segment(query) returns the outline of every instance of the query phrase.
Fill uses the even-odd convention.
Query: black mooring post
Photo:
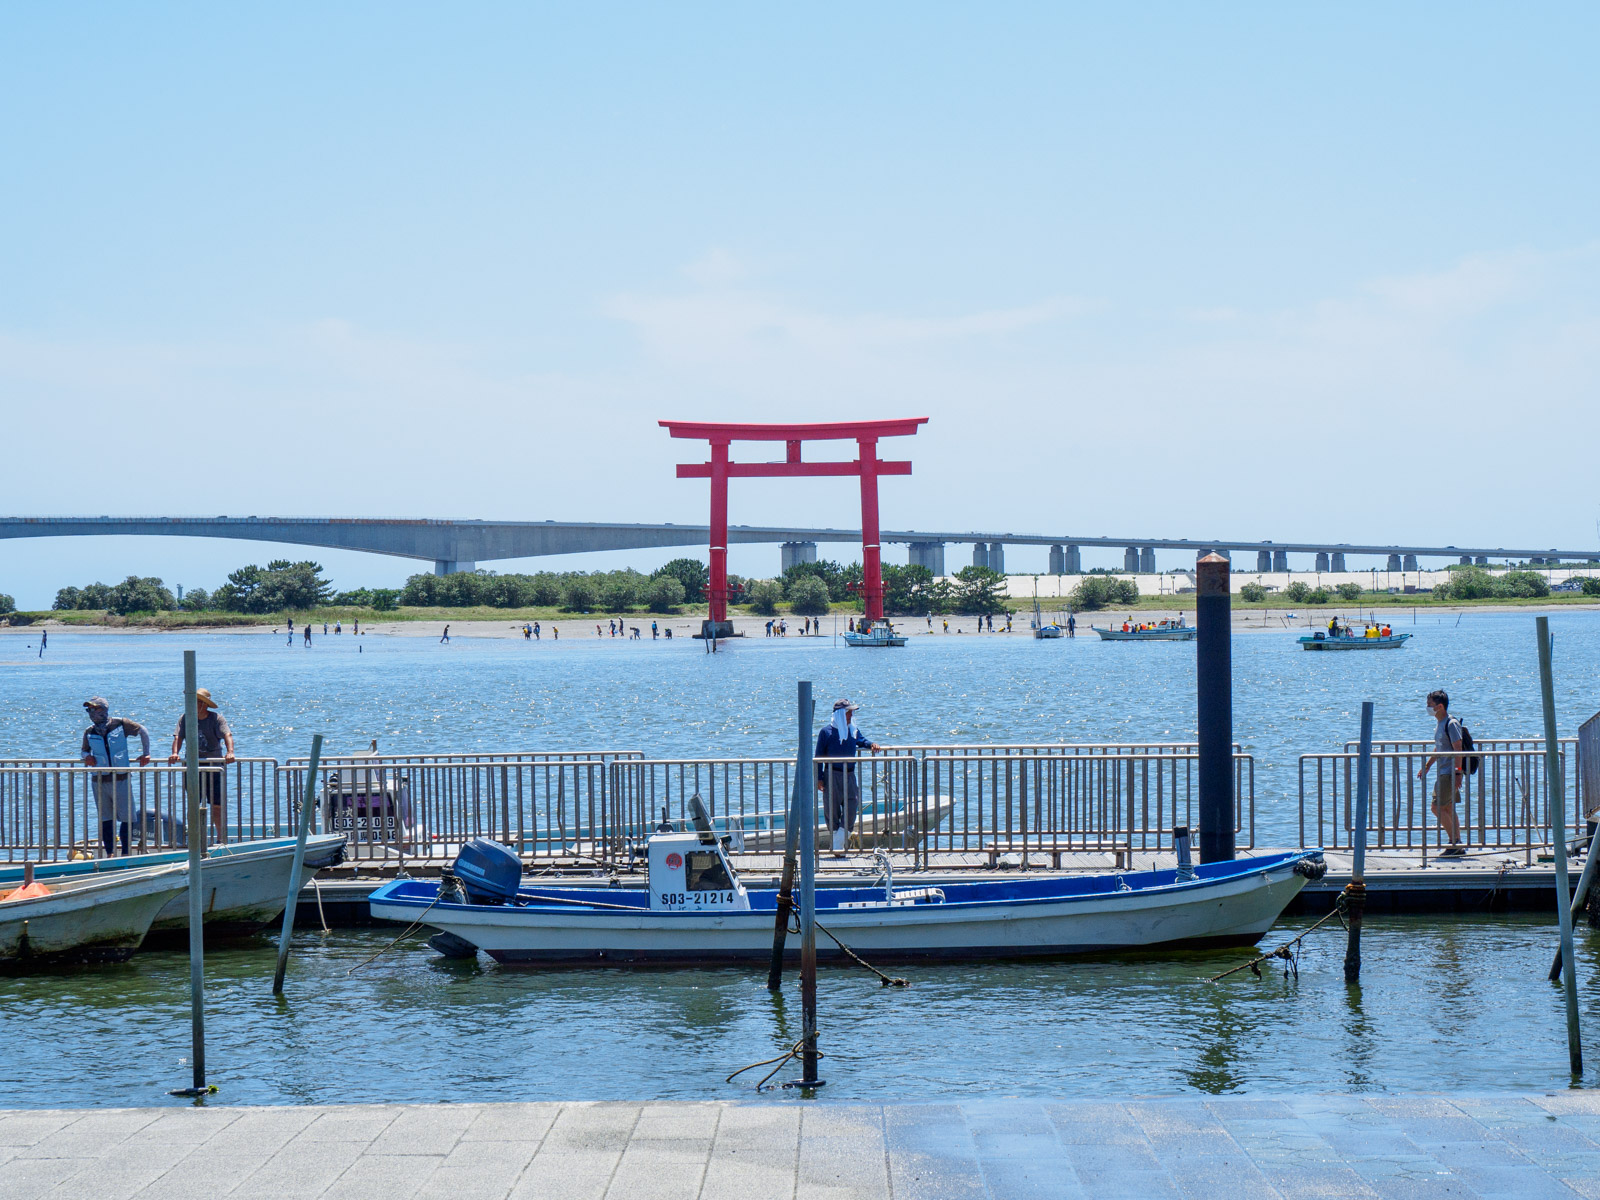
[[[793,890],[797,861],[800,825],[814,806],[812,794],[814,785],[809,773],[802,777],[799,770],[803,749],[797,749],[796,771],[785,832],[785,854],[776,905],[773,948],[769,967],[768,990],[775,992],[780,991],[787,932],[793,908]],[[808,744],[811,734],[804,700],[798,706],[798,743]]]
[[[1235,856],[1231,674],[1231,604],[1230,563],[1215,552],[1200,559],[1197,565],[1197,676],[1199,832],[1200,862],[1231,861]]]
[[[1359,983],[1361,961],[1360,948],[1365,898],[1364,865],[1371,785],[1371,748],[1374,705],[1370,700],[1362,704],[1358,761],[1356,825],[1352,842],[1353,857],[1351,881],[1345,889],[1347,907],[1346,916],[1348,930],[1346,954],[1344,961],[1344,976],[1347,984]]]
[[[818,1059],[815,892],[816,888],[816,804],[814,791],[807,789],[803,820],[800,825],[798,847],[801,882],[800,906],[801,920],[802,1078],[793,1084],[803,1089],[820,1087],[824,1083],[817,1077]],[[814,720],[814,711],[811,681],[799,682],[798,692],[800,727],[806,733],[799,738],[797,775],[809,782],[813,776],[813,749],[808,735]]]

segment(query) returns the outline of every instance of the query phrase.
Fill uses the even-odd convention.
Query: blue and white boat
[[[895,632],[891,624],[885,619],[862,629],[859,622],[857,629],[846,633],[844,637],[848,647],[903,647],[906,643],[905,635]]]
[[[817,919],[853,949],[878,959],[960,959],[1057,956],[1122,950],[1247,945],[1261,939],[1305,883],[1325,872],[1321,850],[1301,850],[1188,868],[1186,875],[1171,870],[965,882],[896,889],[891,876],[880,886],[817,889]],[[771,954],[776,892],[746,889],[716,836],[672,832],[650,838],[648,889],[553,887],[522,878],[520,860],[502,845],[481,840],[469,843],[444,881],[397,879],[370,895],[371,914],[379,920],[429,925],[440,932],[430,943],[446,954],[468,956],[482,950],[501,963],[562,964],[700,963],[763,959]],[[830,939],[818,939],[819,954],[826,958],[840,953]]]

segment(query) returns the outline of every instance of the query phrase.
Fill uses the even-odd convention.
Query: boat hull
[[[881,811],[861,811],[847,843],[849,849],[895,849],[918,843],[926,833],[939,827],[953,813],[954,801],[949,796],[929,797],[925,812]],[[786,827],[782,821],[776,821],[765,828],[745,828],[733,823],[713,824],[718,834],[726,832],[735,836],[737,852],[773,852],[786,850]],[[832,830],[825,824],[819,824],[816,832],[817,846],[826,845]]]
[[[1401,648],[1412,635],[1407,633],[1389,637],[1371,638],[1361,637],[1320,639],[1304,637],[1298,639],[1302,649],[1309,651],[1364,651]]]
[[[295,844],[294,838],[279,838],[257,843],[238,843],[214,848],[202,862],[205,925],[214,935],[231,936],[253,933],[282,913],[287,897]],[[186,850],[158,854],[36,865],[35,876],[42,882],[79,878],[107,878],[156,865],[187,862]],[[179,892],[162,907],[149,927],[150,942],[170,941],[175,935],[187,936],[188,922],[187,876]],[[341,860],[346,838],[341,834],[309,836],[300,882],[302,887],[320,870]],[[22,875],[20,867],[0,869],[0,887],[12,886]]]
[[[1091,626],[1103,641],[1127,641],[1134,642],[1167,641],[1185,642],[1195,640],[1198,634],[1198,629],[1194,627],[1147,631],[1120,631]]]
[[[50,895],[30,899],[0,902],[0,965],[25,967],[58,964],[119,962],[127,959],[139,948],[156,915],[172,897],[185,891],[185,869],[177,865],[162,865],[100,878],[73,879],[54,883]]]
[[[1261,866],[1179,885],[1169,872],[1122,875],[1123,880],[1167,879],[1128,891],[1108,890],[1056,896],[1035,894],[1060,880],[1043,879],[1011,884],[951,884],[942,889],[947,895],[993,898],[895,906],[841,907],[842,902],[882,896],[881,889],[829,889],[819,893],[818,920],[853,949],[876,960],[938,960],[1051,957],[1135,950],[1254,944],[1273,924],[1307,880],[1296,868],[1297,855],[1251,861]],[[438,891],[418,881],[398,881],[373,894],[370,904],[374,917],[403,923],[418,920],[477,947],[506,964],[681,964],[763,960],[771,955],[774,918],[770,895],[751,893],[752,911],[703,913],[602,910],[552,906],[504,907],[440,904],[421,913]],[[839,948],[827,937],[818,939],[819,958],[842,957]],[[604,893],[614,903],[626,895],[614,890]],[[1081,889],[1085,879],[1067,881]]]

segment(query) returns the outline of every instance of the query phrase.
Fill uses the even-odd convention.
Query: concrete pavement
[[[1252,1197],[1600,1197],[1600,1094],[1566,1091],[1554,1094],[1182,1098],[1119,1102],[990,1100],[943,1103],[575,1102],[247,1108],[226,1106],[0,1112],[0,1200],[58,1197],[271,1200],[450,1200],[621,1197],[637,1200],[805,1198],[809,1200],[1225,1196],[1231,1191]]]

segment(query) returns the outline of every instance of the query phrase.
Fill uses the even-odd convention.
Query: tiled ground
[[[1554,1095],[1242,1098],[1102,1102],[972,1101],[958,1104],[564,1103],[458,1105],[31,1111],[0,1111],[0,1200],[55,1198],[194,1200],[453,1200],[603,1197],[852,1200],[857,1197],[940,1200],[986,1197],[1361,1197],[1600,1196],[1600,1095],[1565,1091]]]

